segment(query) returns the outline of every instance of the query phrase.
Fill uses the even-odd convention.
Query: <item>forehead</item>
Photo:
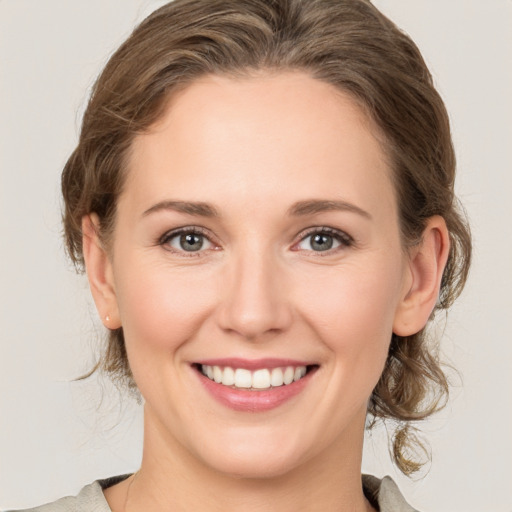
[[[395,202],[387,159],[380,142],[378,129],[349,94],[303,73],[292,73],[265,74],[244,78],[233,78],[222,76],[205,76],[171,96],[163,116],[144,134],[137,136],[133,144],[128,167],[127,187],[139,192],[166,193],[195,195],[194,200],[212,200],[212,194],[221,193],[227,190],[250,201],[267,200],[278,193],[281,200],[286,194],[282,184],[293,184],[293,193],[297,196],[351,194],[351,200],[360,200],[359,195],[366,195],[366,203],[388,191],[388,202]]]

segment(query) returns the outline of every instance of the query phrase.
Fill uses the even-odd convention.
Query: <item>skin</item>
[[[372,510],[362,492],[360,474],[366,404],[383,369],[392,332],[402,335],[413,334],[425,326],[436,300],[448,249],[448,237],[443,218],[430,218],[421,244],[409,250],[402,248],[391,171],[374,125],[348,95],[299,72],[257,75],[246,79],[207,76],[172,97],[163,118],[133,143],[125,186],[119,200],[114,238],[107,252],[96,237],[96,215],[84,217],[84,251],[91,288],[101,317],[109,328],[123,327],[130,364],[137,384],[145,400],[145,432],[143,460],[138,474],[104,492],[112,510],[193,510],[199,504],[204,511],[258,510],[357,511]],[[319,367],[302,392],[284,404],[263,414],[234,411],[217,402],[203,389],[192,362],[219,357],[259,358],[276,357],[314,362]],[[179,237],[161,239],[170,230],[200,227],[204,248],[191,254],[180,246]],[[177,201],[181,203],[207,203],[219,215],[207,216],[161,205]],[[334,246],[327,251],[313,250],[311,232],[325,234]],[[297,204],[315,200],[317,205],[297,212]],[[337,202],[335,210],[317,201]]]

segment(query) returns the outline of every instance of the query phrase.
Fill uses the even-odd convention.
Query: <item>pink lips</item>
[[[315,371],[316,366],[302,378],[289,384],[262,390],[241,389],[220,384],[210,379],[201,373],[200,368],[196,372],[205,389],[220,403],[235,411],[248,412],[264,412],[280,406],[300,393],[306,387]],[[302,361],[269,358],[256,360],[251,360],[228,358],[230,359],[213,359],[200,361],[196,365],[202,365],[237,368],[241,368],[253,371],[263,368],[270,369],[291,366],[296,367],[310,365]]]

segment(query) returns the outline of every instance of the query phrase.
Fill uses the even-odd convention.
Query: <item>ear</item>
[[[410,250],[407,268],[406,286],[396,312],[392,331],[399,336],[409,336],[417,333],[425,326],[436,304],[439,294],[444,269],[448,258],[450,243],[448,230],[444,219],[440,216],[432,216],[428,221],[423,233],[421,242]]]
[[[100,224],[98,216],[94,214],[85,215],[82,219],[82,239],[83,253],[87,275],[90,287],[97,310],[104,325],[109,329],[116,329],[121,327],[119,312],[115,291],[113,271],[111,261],[98,235]]]

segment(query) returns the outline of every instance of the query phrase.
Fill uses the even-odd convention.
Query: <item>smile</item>
[[[240,389],[257,391],[286,386],[305,377],[307,370],[307,366],[290,366],[274,368],[263,368],[252,371],[248,369],[242,368],[223,367],[202,364],[200,367],[202,373],[211,380],[224,386]]]
[[[192,366],[201,383],[208,394],[221,404],[235,411],[255,413],[268,411],[283,405],[301,394],[307,388],[317,372],[320,365],[310,362],[268,358],[256,360],[225,358],[196,362]]]

